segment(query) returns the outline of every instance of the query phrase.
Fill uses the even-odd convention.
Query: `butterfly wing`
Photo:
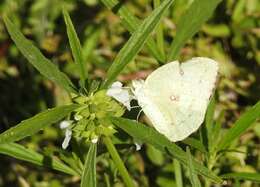
[[[173,142],[182,140],[198,129],[202,122],[203,122],[209,99],[215,86],[216,79],[218,70],[218,66],[216,62],[207,58],[197,57],[199,58],[194,58],[184,63],[180,64],[176,61],[167,64],[159,68],[149,75],[139,92],[139,96],[138,101],[147,117],[149,118],[156,129],[167,137]]]

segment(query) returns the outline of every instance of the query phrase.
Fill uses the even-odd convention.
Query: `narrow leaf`
[[[81,180],[81,187],[96,187],[96,158],[97,148],[97,144],[91,144],[85,161],[84,168]]]
[[[17,159],[25,161],[31,163],[35,165],[42,166],[66,173],[72,175],[78,175],[78,173],[73,170],[69,167],[60,161],[56,159],[49,157],[44,156],[34,151],[24,147],[24,146],[14,143],[10,143],[6,144],[0,144],[0,153],[6,155],[13,157]]]
[[[123,181],[124,181],[126,187],[133,187],[135,186],[132,179],[131,178],[123,162],[113,143],[109,137],[103,137],[103,141],[107,149],[115,164],[121,176]]]
[[[158,24],[163,14],[169,7],[173,2],[173,0],[165,0],[160,6],[153,11],[149,17],[148,17],[143,21],[132,35],[128,41],[120,51],[111,67],[109,68],[107,76],[107,79],[104,85],[104,87],[108,87],[116,78],[118,75],[128,63],[132,61],[137,54],[141,49],[148,37]]]
[[[69,92],[77,93],[75,87],[68,77],[64,73],[60,71],[56,65],[54,64],[41,53],[39,49],[34,46],[32,42],[25,38],[16,25],[12,23],[8,17],[4,15],[3,18],[4,21],[8,31],[12,39],[18,48],[21,52],[27,59],[42,75],[51,80],[68,91]]]
[[[91,27],[91,33],[90,31],[87,35],[87,37],[84,43],[83,42],[82,51],[83,57],[86,62],[88,61],[91,55],[92,53],[93,55],[94,50],[98,44],[98,41],[101,34],[102,29],[98,27]]]
[[[184,14],[179,21],[177,25],[177,32],[175,37],[171,45],[170,52],[167,60],[170,61],[174,60],[178,57],[180,50],[189,39],[199,30],[203,23],[207,21],[210,17],[219,3],[222,1],[220,0],[194,0],[193,2]]]
[[[244,180],[248,180],[260,183],[260,174],[258,173],[246,173],[243,172],[239,173],[230,173],[222,175],[220,176],[224,179],[229,179]]]
[[[58,122],[60,120],[66,116],[71,112],[77,108],[78,108],[78,105],[73,104],[71,105],[62,106],[50,109],[47,110],[38,114],[33,117],[23,121],[14,127],[11,128],[0,134],[0,144],[13,142],[16,141],[20,140],[28,136],[30,136],[47,127],[54,123]]]
[[[160,51],[160,52],[163,56],[163,58],[165,58],[164,45],[164,40],[163,25],[164,24],[160,23],[157,28],[156,31],[156,38],[157,46]],[[153,0],[154,7],[156,8],[161,4],[161,0]]]
[[[176,187],[183,187],[183,181],[182,172],[182,168],[180,163],[177,159],[173,159],[174,169],[175,178],[176,182]]]
[[[110,118],[113,123],[120,128],[126,132],[135,139],[139,140],[142,142],[148,143],[152,145],[159,150],[169,153],[184,165],[187,167],[188,163],[188,161],[187,154],[179,147],[175,144],[171,142],[164,136],[158,132],[154,129],[146,126],[144,124],[138,123],[132,120],[130,120],[123,118],[116,118],[112,117],[114,118]],[[217,177],[214,173],[210,171],[204,166],[199,163],[193,159],[193,162],[194,168],[197,173],[202,175],[218,183],[222,181],[219,177]]]
[[[123,24],[128,31],[130,31],[130,33],[134,33],[134,32],[136,29],[141,23],[141,21],[133,15],[129,9],[117,0],[101,0],[104,5],[108,8],[115,12],[115,13],[119,15]],[[155,42],[152,38],[153,37],[149,37],[147,40],[147,41],[146,45],[150,53],[160,62],[165,62],[165,59],[160,49],[158,49]]]
[[[188,162],[189,160],[188,165],[189,175],[192,186],[193,187],[201,187],[200,181],[199,180],[195,172],[194,166],[193,165],[192,158],[189,147],[188,148],[187,146],[186,151],[188,158]]]
[[[189,137],[187,138],[181,142],[188,145],[189,145],[194,148],[197,149],[202,152],[205,153],[207,152],[204,146],[199,140],[193,138],[189,138]]]
[[[218,150],[221,150],[227,148],[235,139],[239,138],[241,134],[245,132],[256,120],[260,118],[260,101],[258,101],[258,102],[241,116],[235,123],[232,128],[228,130],[228,131],[222,139],[218,147]]]
[[[78,70],[80,72],[81,86],[85,87],[84,86],[87,75],[86,74],[86,69],[83,58],[82,52],[82,48],[78,37],[72,22],[70,17],[68,13],[64,8],[63,10],[63,14],[66,25],[68,38],[69,38],[69,41],[75,63],[77,64]]]

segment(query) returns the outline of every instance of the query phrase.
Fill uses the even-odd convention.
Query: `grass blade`
[[[258,173],[248,173],[243,172],[239,173],[230,173],[222,175],[220,176],[224,179],[229,179],[244,180],[248,180],[260,183],[260,174]]]
[[[14,143],[10,143],[6,144],[0,144],[0,153],[6,155],[13,157],[17,159],[25,161],[31,163],[35,165],[42,166],[66,173],[70,175],[78,175],[78,173],[73,170],[69,167],[60,161],[56,159],[49,157],[44,156],[34,151],[24,147],[24,146]]]
[[[152,145],[159,150],[170,153],[170,154],[183,164],[183,165],[188,166],[188,161],[187,154],[179,147],[175,144],[171,142],[164,136],[158,132],[154,129],[137,122],[123,118],[113,118],[115,117],[109,119],[118,127],[125,131],[126,132],[131,136],[136,139],[141,141],[142,142],[148,143]],[[193,162],[194,168],[197,173],[202,175],[218,183],[222,181],[219,177],[217,177],[214,173],[210,171],[205,167],[193,159]]]
[[[219,3],[222,1],[220,0],[194,0],[184,15],[182,16],[177,25],[177,32],[175,37],[171,45],[170,52],[167,59],[169,61],[175,60],[178,56],[181,48],[183,47],[187,40],[188,40],[199,30],[203,23],[207,21],[210,17]]]
[[[224,136],[221,141],[218,147],[218,150],[221,150],[226,148],[236,139],[250,127],[260,116],[260,101],[258,101],[258,102],[241,116],[235,123],[232,128],[228,130],[228,131]]]
[[[80,105],[76,105],[72,104],[73,105],[67,105],[49,109],[36,115],[33,117],[23,121],[14,127],[11,128],[0,134],[0,144],[7,143],[9,143],[20,140],[28,136],[30,136],[34,134],[52,124],[57,122],[66,116],[71,112],[76,109]]]
[[[200,181],[199,180],[195,172],[192,160],[192,158],[189,147],[187,147],[186,150],[187,155],[189,163],[188,161],[188,167],[190,180],[192,185],[192,187],[201,187]]]
[[[67,33],[69,40],[70,45],[72,52],[72,54],[76,64],[77,64],[78,71],[80,72],[80,82],[82,87],[84,87],[85,81],[87,76],[86,72],[86,68],[84,62],[82,52],[82,48],[78,37],[72,22],[68,12],[64,9],[63,10],[63,14],[66,25]]]
[[[133,15],[129,9],[117,0],[101,0],[104,5],[109,9],[113,11],[117,14],[118,14],[121,19],[123,24],[130,33],[134,33],[134,32],[136,29],[141,23],[141,21]],[[150,53],[160,62],[165,62],[165,59],[163,55],[159,49],[157,47],[155,41],[151,38],[153,37],[148,37],[146,45]]]
[[[4,22],[9,33],[12,39],[18,48],[21,52],[27,59],[42,75],[51,80],[68,91],[69,92],[77,93],[75,87],[69,78],[64,73],[60,71],[56,65],[54,64],[41,53],[39,49],[34,46],[32,42],[25,38],[25,36],[21,33],[16,25],[11,22],[9,18],[5,15],[3,17]]]
[[[97,148],[97,144],[91,144],[85,161],[84,168],[81,180],[81,187],[96,187],[96,160]]]
[[[158,28],[156,30],[156,38],[157,46],[160,51],[160,52],[163,56],[164,60],[165,58],[164,43],[164,37],[163,28],[163,24],[161,23],[159,23]],[[159,7],[160,3],[161,5],[161,0],[153,0],[153,3],[155,8]]]
[[[166,11],[173,2],[173,0],[165,0],[161,5],[152,12],[150,16],[145,19],[132,35],[128,41],[120,51],[116,58],[114,62],[108,70],[107,79],[105,82],[104,87],[108,87],[116,78],[118,75],[123,69],[137,54],[141,49],[148,37],[158,24],[165,11]]]

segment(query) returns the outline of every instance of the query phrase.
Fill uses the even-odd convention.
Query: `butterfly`
[[[207,108],[215,87],[219,68],[217,62],[211,59],[203,57],[196,57],[182,63],[176,61],[165,64],[154,71],[145,80],[137,80],[133,81],[133,93],[143,111],[157,131],[166,136],[170,140],[174,142],[183,140],[198,129],[203,122]]]

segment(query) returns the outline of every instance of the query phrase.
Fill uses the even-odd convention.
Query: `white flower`
[[[140,151],[142,147],[142,144],[140,144],[136,142],[134,143],[136,147],[136,151]]]
[[[65,149],[69,146],[69,143],[71,139],[72,135],[72,130],[68,127],[71,125],[72,121],[64,120],[66,121],[62,121],[60,124],[60,128],[63,129],[65,129],[65,136],[64,140],[62,144],[62,148]]]
[[[61,129],[65,129],[69,127],[71,125],[71,121],[65,120],[60,123],[60,127]]]
[[[136,147],[136,151],[137,151],[141,150],[142,146],[143,143],[140,141],[136,139],[135,138],[134,143]]]
[[[130,111],[131,108],[130,103],[132,99],[131,95],[130,95],[128,90],[123,88],[123,84],[121,82],[117,81],[116,82],[115,81],[107,91],[107,95],[114,98],[116,100],[121,103]]]
[[[98,136],[97,136],[95,137],[90,141],[94,144],[96,144],[98,141]]]

